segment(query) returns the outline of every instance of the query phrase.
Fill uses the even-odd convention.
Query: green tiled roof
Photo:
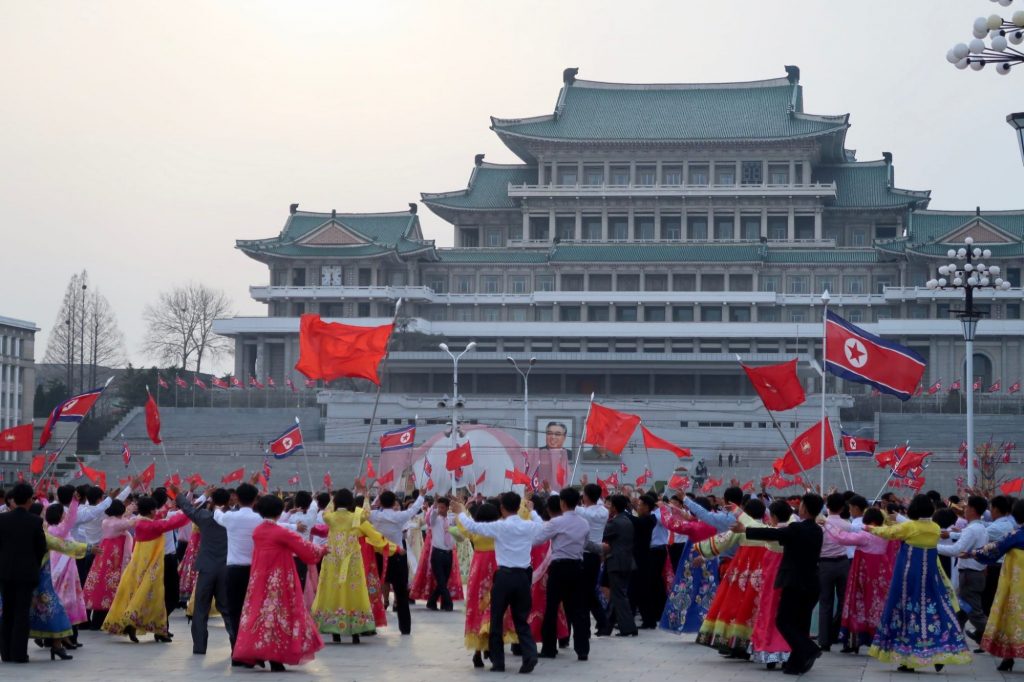
[[[708,261],[731,262],[761,261],[761,248],[759,244],[666,244],[616,243],[614,244],[561,244],[553,247],[549,261],[554,262],[694,262]]]
[[[916,244],[931,243],[967,224],[979,218],[1014,237],[1024,240],[1024,211],[993,211],[987,212],[965,211],[961,212],[951,211],[915,211],[912,215],[910,224],[912,241]]]
[[[825,264],[832,263],[838,264],[845,263],[878,263],[878,253],[873,250],[829,249],[824,250],[805,248],[807,249],[769,249],[767,254],[766,263],[821,263]]]
[[[801,87],[785,78],[744,83],[640,85],[634,84],[614,84],[577,80],[562,87],[555,114],[526,119],[492,119],[492,127],[500,134],[505,133],[534,138],[569,140],[726,140],[781,139],[814,136],[844,130],[847,126],[847,116],[814,116],[803,114]]]
[[[394,244],[412,230],[417,221],[416,216],[408,211],[389,213],[355,214],[338,213],[334,215],[334,221],[369,240],[382,244]],[[296,241],[333,219],[330,213],[297,212],[293,215],[290,215],[280,235],[282,241]]]
[[[511,249],[489,248],[448,248],[437,250],[437,256],[441,262],[452,263],[542,263],[547,262],[548,251],[539,249]]]
[[[421,193],[422,199],[427,205],[459,209],[515,209],[519,207],[517,200],[508,198],[508,184],[537,184],[537,171],[535,166],[521,165],[503,165],[483,163],[473,169],[467,189],[444,193]]]
[[[829,205],[833,208],[855,208],[904,207],[914,203],[927,204],[929,192],[912,192],[889,187],[889,165],[884,161],[817,166],[814,170],[814,182],[836,182],[837,194],[835,202]]]

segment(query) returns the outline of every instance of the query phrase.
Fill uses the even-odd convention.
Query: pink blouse
[[[127,535],[135,524],[134,520],[115,517],[107,517],[103,519],[101,526],[102,528],[102,539],[109,539],[117,537],[121,535]]]
[[[866,529],[862,531],[840,531],[831,526],[826,524],[825,530],[838,544],[846,546],[853,546],[867,554],[886,554],[889,543],[888,539],[875,535]]]
[[[687,536],[692,542],[699,542],[714,536],[717,532],[713,526],[700,521],[683,521],[680,511],[670,506],[661,507],[660,521],[662,525],[671,532]]]

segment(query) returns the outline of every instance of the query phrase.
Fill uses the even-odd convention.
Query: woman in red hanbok
[[[123,572],[131,557],[134,542],[130,531],[134,528],[140,517],[125,518],[125,514],[134,515],[135,505],[126,506],[122,501],[115,499],[105,511],[106,518],[102,522],[102,539],[95,558],[84,585],[84,595],[86,608],[93,613],[93,621],[101,625],[113,601]]]
[[[527,619],[536,642],[542,641],[542,628],[546,604],[547,582],[548,569],[550,564],[550,540],[541,544],[533,546],[531,550],[532,581],[531,598],[531,609]],[[556,626],[556,638],[561,642],[567,639],[570,635],[567,618],[561,605],[559,605]],[[545,500],[545,505],[551,503],[561,513],[557,496],[550,496]],[[514,625],[509,611],[506,615],[506,629],[514,632]],[[550,510],[546,509],[540,513],[542,519],[546,521],[550,519]],[[520,510],[522,516],[529,518],[529,511]]]
[[[782,546],[775,542],[769,542],[764,553],[761,581],[762,587],[758,597],[750,645],[751,661],[765,663],[770,671],[780,663],[786,663],[791,653],[791,648],[779,632],[775,623],[782,592],[781,588],[775,587],[775,581],[782,559]],[[770,504],[769,511],[772,526],[778,528],[788,525],[794,511],[786,501],[779,499]]]
[[[197,580],[198,572],[195,564],[201,540],[201,534],[197,525],[193,524],[185,552],[179,567],[179,595],[182,602],[188,603]]]
[[[319,547],[302,539],[299,535],[276,524],[285,506],[277,496],[267,495],[258,501],[256,508],[265,521],[253,531],[254,550],[249,584],[242,612],[237,640],[232,656],[232,660],[247,665],[269,660],[272,671],[284,671],[284,665],[300,665],[312,660],[316,652],[324,647],[316,625],[304,603],[302,590],[294,558],[309,564],[316,563],[326,552],[326,547]]]
[[[432,533],[428,526],[416,572],[409,590],[409,597],[413,600],[428,600],[436,586],[436,580],[430,566],[429,558],[432,546]],[[460,601],[464,599],[463,587],[461,573],[458,569],[458,556],[457,549],[454,545],[452,550],[453,556],[452,563],[453,567],[449,579],[449,592],[453,601]]]

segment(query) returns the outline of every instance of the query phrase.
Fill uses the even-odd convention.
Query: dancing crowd
[[[142,635],[170,644],[169,615],[181,607],[190,621],[193,654],[206,654],[210,616],[220,615],[229,639],[233,667],[278,669],[306,663],[329,641],[357,645],[386,626],[392,609],[401,635],[412,633],[411,605],[420,600],[430,611],[453,612],[455,602],[464,601],[464,643],[475,667],[505,670],[506,648],[521,658],[522,674],[571,647],[579,662],[590,659],[591,636],[633,637],[654,628],[691,636],[720,655],[796,675],[808,672],[824,651],[869,655],[904,672],[971,662],[972,653],[991,653],[1006,672],[1024,652],[1024,501],[1001,496],[918,494],[904,501],[891,492],[871,501],[851,491],[778,497],[727,487],[721,497],[627,489],[613,493],[594,483],[522,496],[512,491],[490,498],[468,492],[451,497],[364,490],[262,494],[251,482],[234,488],[144,490],[137,479],[118,492],[65,484],[49,495],[20,483],[5,493],[0,510],[0,652],[3,662],[28,663],[30,641],[49,652],[50,660],[71,659],[81,629],[95,629],[139,643]]]

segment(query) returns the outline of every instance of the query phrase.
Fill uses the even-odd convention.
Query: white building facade
[[[38,328],[31,322],[0,316],[0,431],[22,424],[32,423],[35,388],[34,338]],[[18,471],[24,471],[30,452],[0,452],[0,484],[10,484],[17,480]]]

